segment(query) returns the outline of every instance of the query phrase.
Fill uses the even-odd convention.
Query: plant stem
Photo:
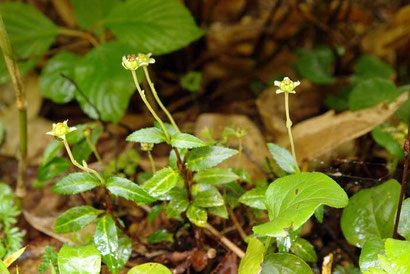
[[[16,96],[16,103],[19,114],[19,142],[18,169],[18,173],[16,191],[16,195],[20,203],[25,195],[26,193],[26,188],[25,184],[26,178],[27,152],[27,109],[25,93],[23,87],[22,77],[18,68],[17,62],[13,57],[12,49],[8,35],[3,22],[2,17],[0,13],[0,46],[2,49],[5,62],[13,84]]]
[[[102,166],[102,160],[100,155],[97,150],[95,145],[92,143],[89,135],[85,134],[85,138],[88,145],[90,147],[94,154],[97,159],[98,163]]]
[[[150,104],[146,98],[144,91],[141,88],[138,81],[137,77],[136,72],[132,70],[132,74],[134,81],[136,87],[138,91],[141,98],[148,109],[155,119],[160,125],[162,129],[163,130],[167,140],[167,143],[169,140],[169,136],[168,132],[165,127],[162,121],[155,112]]]
[[[156,169],[155,162],[152,155],[151,151],[148,150],[147,152],[150,163],[152,168],[152,172],[155,173],[156,173]]]
[[[220,242],[221,242],[227,247],[240,258],[243,258],[245,255],[244,251],[243,251],[236,245],[224,236],[221,235],[214,227],[207,223],[205,226],[205,230],[206,229],[212,234],[216,237],[217,237]]]
[[[62,27],[59,27],[58,30],[59,33],[63,35],[70,36],[78,37],[86,39],[88,41],[95,47],[99,44],[96,38],[90,34],[89,33],[77,30],[70,29]]]
[[[246,232],[244,231],[237,218],[234,212],[231,207],[227,206],[227,208],[230,218],[231,218],[234,225],[238,231],[242,239],[245,240],[247,236]]]
[[[143,66],[143,69],[148,83],[151,89],[153,95],[158,104],[167,116],[173,126],[178,133],[180,133],[179,127],[177,125],[172,116],[163,104],[158,95],[154,86],[154,85],[151,80],[149,74],[147,67],[148,66]]]
[[[288,133],[290,143],[291,147],[291,151],[295,162],[296,167],[298,172],[300,172],[296,156],[294,143],[291,129],[292,125],[292,122],[290,118],[289,109],[289,93],[287,92],[285,92],[285,102],[286,120],[286,125]]]
[[[264,252],[265,254],[268,250],[269,249],[272,237],[268,236],[265,244],[265,250]]]

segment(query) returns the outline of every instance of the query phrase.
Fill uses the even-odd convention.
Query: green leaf
[[[351,110],[356,111],[362,109],[371,107],[376,105],[384,101],[389,103],[395,100],[401,93],[397,88],[395,84],[385,79],[377,78],[371,78],[361,81],[354,87],[349,96],[349,106]]]
[[[195,71],[190,71],[187,73],[181,78],[180,83],[183,89],[185,89],[193,93],[194,93],[198,92],[201,87],[202,77],[202,76],[201,72]]]
[[[394,180],[390,180],[380,185],[369,189],[361,190],[350,198],[348,206],[343,211],[341,219],[341,228],[344,235],[348,242],[359,247],[362,247],[366,240],[374,238],[381,239],[392,237],[396,210],[398,205],[398,199],[400,192],[400,184]]]
[[[119,237],[119,241],[118,258],[118,269],[122,269],[128,261],[130,257],[132,250],[132,246],[131,239],[128,237],[124,235]]]
[[[118,255],[119,245],[118,239],[117,230],[114,220],[109,216],[104,216],[98,220],[96,226],[94,236],[94,243],[97,248],[100,252],[102,256],[104,262],[107,266],[110,271],[117,273],[119,269],[118,268],[119,259]]]
[[[385,123],[376,127],[372,130],[372,136],[375,141],[381,146],[385,148],[390,153],[395,157],[400,159],[404,158],[404,153],[402,148],[402,144],[399,144],[392,134],[384,130],[387,128],[392,128],[391,124]]]
[[[410,241],[404,241],[392,239],[387,239],[385,242],[385,247],[386,259],[389,265],[389,269],[385,268],[386,264],[383,265],[381,259],[382,255],[379,255],[379,262],[383,269],[390,273],[394,273],[403,274],[410,273],[410,262],[409,258],[410,250]],[[391,267],[391,271],[389,271]]]
[[[389,79],[393,72],[393,68],[389,65],[375,56],[364,54],[358,60],[355,64],[353,69],[356,77],[361,78],[380,77],[379,78]]]
[[[344,191],[334,180],[322,173],[314,172],[310,173],[306,172],[302,172],[296,174],[290,175],[277,179],[270,184],[266,192],[265,203],[269,214],[270,222],[253,227],[253,231],[258,235],[265,235],[275,237],[282,237],[287,236],[287,230],[291,229],[296,230],[312,216],[316,208],[322,204],[338,208],[345,207],[348,203],[348,197]]]
[[[286,273],[299,273],[308,274],[313,273],[311,269],[303,260],[296,256],[291,254],[281,253],[275,253],[273,254],[268,254],[264,259],[262,266],[262,270],[260,274]]]
[[[155,205],[151,207],[151,211],[148,213],[147,220],[149,224],[153,222],[156,217],[160,214],[163,209],[164,208],[162,204],[160,205]]]
[[[193,198],[193,205],[197,206],[198,207],[213,207],[220,206],[224,205],[224,200],[218,189],[211,185],[207,184],[197,184],[193,185],[191,190]]]
[[[147,143],[158,144],[166,141],[166,138],[163,131],[162,130],[155,127],[150,127],[152,128],[145,128],[135,131],[126,138],[127,141],[134,142]]]
[[[42,165],[47,165],[52,159],[56,157],[59,152],[60,152],[64,145],[62,144],[64,143],[58,140],[54,140],[46,147],[43,153],[41,166]]]
[[[130,269],[127,273],[128,274],[148,274],[146,273],[153,274],[172,274],[172,272],[166,267],[161,264],[157,263],[146,263],[134,267]]]
[[[223,206],[211,207],[207,208],[209,214],[211,214],[220,217],[224,219],[228,219],[228,213],[227,209],[225,205],[221,205]]]
[[[361,271],[369,271],[369,268],[373,267],[380,268],[380,265],[378,261],[378,255],[380,254],[384,255],[385,254],[384,249],[384,240],[374,238],[366,241],[364,244],[360,254],[359,263]]]
[[[101,256],[99,252],[94,245],[87,245],[79,247],[69,246],[63,246],[60,250],[58,254],[58,267],[60,273],[87,273],[94,274],[100,273],[101,265]]]
[[[201,147],[192,149],[188,155],[187,161],[187,165],[190,170],[194,171],[198,171],[213,167],[217,165],[223,161],[229,158],[238,153],[239,151],[219,146],[207,146],[205,147]]]
[[[229,183],[240,179],[240,177],[229,169],[217,168],[211,168],[213,169],[209,169],[198,171],[194,176],[194,181],[198,183],[204,183],[214,185],[219,185]]]
[[[279,166],[281,168],[288,173],[295,173],[297,170],[297,166],[293,158],[293,157],[289,151],[282,147],[272,143],[267,144],[269,151]]]
[[[7,274],[11,274],[10,273],[7,268],[3,261],[1,259],[0,262],[0,269],[1,273]]]
[[[76,88],[74,84],[61,75],[63,74],[68,77],[73,78],[74,76],[74,69],[76,65],[80,60],[80,56],[74,54],[70,52],[64,51],[55,55],[49,60],[47,64],[43,69],[39,78],[39,84],[42,95],[56,103],[65,103],[69,102],[73,99]]]
[[[184,133],[177,133],[173,135],[172,135],[170,143],[171,146],[179,148],[192,148],[201,147],[206,145],[203,141],[196,137],[192,135]]]
[[[196,225],[200,227],[204,227],[206,225],[207,221],[207,213],[205,209],[192,205],[190,205],[187,210],[186,214],[189,220]]]
[[[239,202],[240,202],[250,207],[256,208],[258,209],[265,210],[266,208],[264,201],[265,203],[265,193],[267,189],[267,187],[257,187],[255,188],[250,190],[246,192],[239,198]]]
[[[26,4],[14,2],[6,2],[0,4],[0,12],[14,52],[17,61],[21,60],[18,64],[21,71],[25,73],[32,69],[37,64],[40,59],[39,58],[27,59],[34,56],[39,56],[46,52],[54,41],[58,33],[58,29],[53,23],[38,10]],[[0,57],[0,83],[3,83],[9,80],[8,70],[7,69],[3,57]]]
[[[316,263],[317,261],[317,255],[312,244],[308,241],[302,238],[297,238],[293,244],[292,245],[290,249],[293,253],[305,261],[308,262]]]
[[[165,128],[169,134],[171,136],[177,133],[177,131],[172,124],[164,122],[163,124]],[[156,121],[154,121],[154,127],[155,127],[161,130],[162,132],[162,126]]]
[[[166,194],[170,196],[170,201],[169,203],[166,207],[165,211],[167,218],[174,218],[178,216],[184,211],[188,208],[189,204],[188,195],[186,190],[185,187],[176,186],[169,192]]]
[[[181,48],[202,36],[202,32],[196,25],[194,20],[187,9],[180,3],[176,0],[144,0],[134,1],[128,0],[116,6],[105,21],[108,27],[120,41],[122,41],[133,46],[135,52],[141,52],[146,53],[151,52],[154,54],[165,54]]]
[[[145,183],[144,188],[151,196],[157,198],[165,194],[171,190],[177,183],[177,182],[180,177],[179,173],[178,173],[171,168],[170,167],[166,167],[156,172],[152,178],[150,179]]]
[[[160,229],[162,230],[158,230],[148,236],[147,240],[149,244],[154,244],[162,242],[174,242],[173,235],[174,234],[170,233],[165,229]]]
[[[54,231],[57,233],[68,233],[78,231],[85,227],[94,221],[102,211],[94,208],[90,206],[79,206],[70,209],[65,212],[56,219],[54,226]]]
[[[4,140],[5,133],[4,126],[2,122],[0,122],[0,146],[1,146]]]
[[[407,198],[407,199],[403,201],[398,228],[398,233],[402,236],[407,240],[410,241],[410,198]]]
[[[410,121],[409,122],[410,116],[410,93],[408,93],[409,95],[409,99],[406,100],[395,113],[396,116],[404,122],[408,124]]]
[[[56,184],[52,189],[53,192],[59,194],[75,194],[90,190],[100,185],[99,181],[94,175],[83,172],[79,172],[77,173],[73,173],[66,176],[56,183]]]
[[[71,165],[71,162],[65,158],[62,158],[58,157],[53,159],[45,165],[40,165],[37,171],[37,179],[42,182],[45,181],[49,180],[59,175],[68,170]]]
[[[81,163],[88,160],[89,156],[92,154],[92,150],[89,145],[87,141],[84,136],[84,139],[74,145],[72,151],[74,159],[78,162]],[[90,137],[90,140],[92,144],[96,145],[100,135],[102,128],[98,126],[92,125],[91,125],[84,127],[92,130]]]
[[[250,238],[252,239],[249,239],[248,245],[245,256],[242,259],[239,266],[238,273],[239,274],[259,274],[261,269],[261,265],[263,261],[265,248],[261,241],[255,238]]]
[[[113,195],[122,197],[129,200],[139,203],[148,203],[156,200],[151,196],[143,189],[139,186],[133,182],[125,178],[119,177],[110,177],[107,181],[106,187]]]
[[[314,214],[316,218],[319,222],[319,223],[323,223],[324,213],[324,206],[322,205],[317,208],[316,209],[314,213]]]
[[[308,50],[300,49],[296,51],[296,55],[300,58],[295,65],[295,69],[300,76],[318,84],[329,84],[334,83],[335,79],[332,75],[332,71],[331,67],[334,60],[334,55],[332,51],[329,47],[319,47],[312,50]]]

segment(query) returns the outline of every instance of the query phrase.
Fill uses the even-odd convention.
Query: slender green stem
[[[90,147],[94,154],[97,159],[97,160],[102,167],[102,160],[100,155],[97,150],[95,145],[92,143],[89,135],[85,135],[86,141],[89,147]]]
[[[68,36],[80,37],[85,39],[90,42],[93,46],[98,46],[99,43],[98,42],[96,38],[89,33],[77,30],[70,29],[62,27],[59,27],[58,30],[59,34],[65,35]]]
[[[149,74],[147,67],[148,66],[143,66],[143,69],[148,83],[151,89],[153,95],[158,104],[167,116],[173,126],[177,132],[180,132],[180,130],[172,116],[163,104],[158,95],[154,86],[154,85],[151,80]]]
[[[147,152],[149,160],[151,165],[152,171],[154,173],[156,173],[156,169],[155,162],[152,155],[151,151],[148,150]]]
[[[298,172],[300,172],[296,156],[294,143],[291,129],[292,125],[292,122],[290,118],[289,109],[289,93],[287,92],[285,92],[285,102],[286,120],[286,125],[289,137],[290,144],[291,146],[291,150],[295,163],[296,167]]]
[[[169,136],[168,132],[165,127],[163,122],[162,121],[158,116],[146,98],[144,91],[141,88],[138,81],[137,77],[136,72],[132,70],[132,75],[136,86],[140,96],[143,101],[148,109],[155,119],[160,125],[166,137],[167,141],[169,141]]]

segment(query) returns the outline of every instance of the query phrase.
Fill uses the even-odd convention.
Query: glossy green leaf
[[[146,53],[151,52],[154,54],[165,54],[185,46],[197,39],[202,35],[202,31],[197,27],[194,20],[187,9],[180,3],[176,0],[142,0],[136,1],[128,0],[115,7],[106,20],[105,23],[118,39],[133,46],[135,52],[141,52]]]
[[[148,274],[146,273],[153,274],[172,274],[172,272],[166,267],[161,264],[157,263],[146,263],[134,267],[130,269],[127,273],[128,274]]]
[[[114,220],[109,216],[106,215],[98,220],[96,226],[94,236],[94,243],[97,248],[101,254],[104,262],[107,266],[110,271],[117,273],[119,269],[119,256],[118,258],[119,244],[117,230]]]
[[[257,187],[245,192],[241,197],[240,195],[239,202],[240,202],[250,207],[251,207],[264,210],[265,208],[266,210],[265,201],[265,193],[267,189],[266,187]]]
[[[319,222],[319,223],[323,223],[324,213],[324,206],[322,205],[317,208],[316,209],[314,213],[314,214],[316,218]]]
[[[99,252],[94,245],[87,245],[79,247],[69,246],[63,246],[60,250],[58,254],[58,267],[60,273],[81,273],[94,274],[100,273],[101,265],[101,256]]]
[[[118,269],[122,269],[128,261],[130,257],[132,250],[132,246],[131,239],[128,237],[124,235],[125,236],[120,236],[118,240],[119,240],[118,257]]]
[[[384,101],[389,103],[395,100],[401,93],[397,88],[395,84],[385,79],[379,78],[371,78],[361,81],[354,87],[349,96],[349,106],[351,110],[356,111],[362,109],[371,107],[376,105]]]
[[[170,143],[171,146],[179,148],[192,148],[201,147],[206,145],[203,141],[196,137],[192,135],[184,133],[177,133],[173,135],[172,135]]]
[[[211,207],[207,208],[208,213],[222,218],[224,219],[228,219],[228,212],[226,206],[227,205],[221,205],[223,206]]]
[[[262,270],[259,274],[278,274],[287,273],[291,274],[292,273],[309,274],[313,272],[309,266],[300,258],[294,255],[285,253],[276,253],[272,254],[268,254],[264,259],[262,266]]]
[[[343,211],[341,222],[341,228],[344,235],[348,242],[357,246],[362,247],[366,240],[374,238],[381,239],[392,237],[394,224],[395,214],[397,209],[400,190],[400,184],[394,180],[390,180],[380,185],[369,189],[361,190],[350,198],[348,206]]]
[[[171,190],[171,191],[166,194],[170,196],[170,201],[168,205],[166,206],[165,211],[167,218],[174,218],[178,216],[188,208],[189,204],[188,195],[185,187],[177,186]]]
[[[126,138],[127,141],[145,143],[159,144],[160,143],[165,142],[166,138],[163,131],[162,130],[155,127],[150,127],[152,128],[145,128],[135,131]]]
[[[73,173],[66,176],[59,181],[53,186],[52,191],[55,193],[68,195],[66,194],[75,194],[89,190],[90,190],[100,185],[99,180],[93,175],[88,173],[82,172]]]
[[[399,159],[404,158],[404,153],[402,148],[402,144],[399,144],[398,142],[391,133],[387,132],[385,129],[392,126],[387,123],[382,124],[376,127],[372,130],[372,136],[374,140],[388,151],[394,156]]]
[[[195,184],[194,186],[193,184],[191,191],[193,198],[193,205],[197,206],[198,207],[213,207],[220,206],[224,205],[224,200],[218,189],[211,185],[207,184]]]
[[[261,241],[255,238],[250,238],[252,239],[249,239],[248,245],[245,256],[242,259],[239,266],[238,273],[239,274],[259,274],[261,270],[261,266],[263,261],[265,248]]]
[[[61,174],[69,169],[71,165],[71,162],[65,158],[55,157],[57,158],[54,158],[45,165],[40,165],[37,171],[37,179],[40,181],[46,181],[51,179]]]
[[[106,187],[113,195],[122,197],[129,200],[139,203],[148,203],[156,200],[151,196],[150,196],[148,192],[133,182],[125,178],[119,177],[110,177],[107,181]]]
[[[290,249],[293,253],[305,261],[308,262],[316,263],[317,261],[317,255],[312,244],[308,241],[302,238],[297,238],[292,245]]]
[[[219,185],[232,182],[240,179],[240,177],[229,169],[219,168],[211,168],[213,169],[209,169],[198,171],[194,176],[194,181],[198,183],[204,183],[214,185]]]
[[[175,171],[171,168],[170,167],[166,167],[156,172],[152,178],[150,179],[145,183],[144,188],[151,196],[157,198],[165,194],[171,190],[177,183],[177,182],[180,177],[179,173]]]
[[[160,229],[162,230],[158,230],[148,236],[147,241],[150,244],[154,244],[162,242],[172,242],[174,241],[173,236],[173,234],[168,232],[166,229]]]
[[[266,192],[265,200],[265,204],[269,214],[270,222],[253,227],[253,231],[258,235],[265,235],[275,237],[283,237],[287,235],[287,230],[291,229],[296,230],[312,216],[315,210],[319,205],[324,204],[332,207],[341,208],[346,206],[348,202],[348,198],[345,192],[336,182],[326,175],[322,173],[314,172],[310,173],[306,172],[299,173],[279,178],[270,184]]]
[[[403,201],[399,224],[398,229],[398,233],[402,236],[407,240],[410,241],[410,198],[407,198],[407,199]]]
[[[219,146],[207,146],[205,147],[201,147],[192,149],[188,155],[187,161],[187,165],[190,170],[194,171],[198,171],[213,167],[217,165],[223,161],[229,158],[238,153],[239,151]]]
[[[382,255],[379,255],[379,262],[383,269],[390,273],[405,274],[410,273],[410,262],[409,258],[410,250],[410,241],[404,241],[392,239],[387,239],[385,242],[385,247],[386,259],[389,265],[389,268],[386,268],[386,264],[383,265],[381,259]],[[392,271],[389,271],[390,267]]]
[[[378,255],[380,254],[384,255],[385,254],[384,249],[384,240],[374,238],[366,241],[364,244],[360,254],[359,263],[361,271],[368,271],[371,267],[380,268],[380,265],[378,259]]]
[[[58,140],[54,140],[46,147],[43,153],[42,160],[42,165],[47,165],[52,159],[56,157],[59,152],[60,152],[64,145],[62,144],[64,143]]]
[[[57,233],[68,233],[78,231],[85,227],[94,221],[102,211],[94,208],[90,206],[80,206],[71,208],[58,217],[55,222],[54,227],[54,231]]]
[[[267,144],[269,151],[279,166],[281,168],[288,173],[294,173],[297,171],[297,167],[293,157],[289,151],[282,147],[272,143]]]
[[[205,209],[192,205],[190,205],[187,210],[186,214],[189,220],[196,225],[200,227],[204,227],[206,225],[207,221],[207,213]]]
[[[355,64],[353,70],[354,68],[355,77],[362,78],[378,77],[386,79],[389,79],[393,72],[393,68],[386,63],[375,56],[364,54],[358,60]]]

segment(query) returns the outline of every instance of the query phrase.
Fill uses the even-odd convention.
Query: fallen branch
[[[214,227],[209,224],[206,224],[205,229],[207,230],[213,235],[218,238],[219,241],[221,242],[234,253],[240,258],[242,258],[245,256],[245,252],[243,251],[236,245],[228,239],[220,234]]]

